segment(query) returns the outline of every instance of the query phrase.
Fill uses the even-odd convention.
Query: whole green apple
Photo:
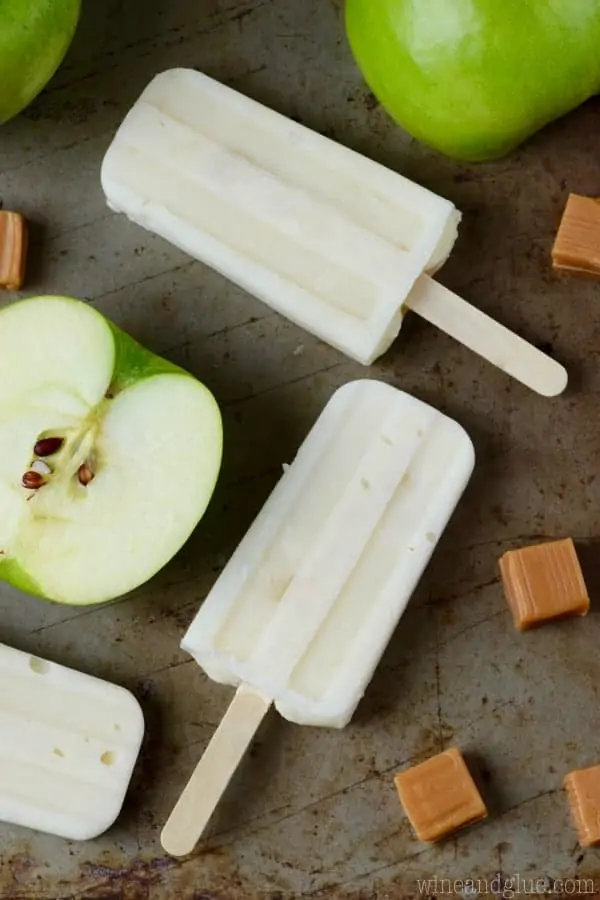
[[[0,124],[13,117],[25,108],[42,90],[59,67],[73,38],[80,15],[80,0],[0,0]]]
[[[542,127],[570,111],[600,90],[600,2],[596,0],[346,0],[346,28],[351,49],[369,87],[389,113],[409,134],[453,158],[475,162],[491,160],[505,155]]]
[[[142,584],[164,566],[183,545],[203,515],[214,490],[222,459],[222,428],[220,412],[210,391],[190,374],[146,350],[85,302],[64,297],[46,296],[19,301],[0,309],[0,578],[26,592],[57,602],[76,606],[114,600]]]

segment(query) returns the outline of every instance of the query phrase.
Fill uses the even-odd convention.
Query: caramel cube
[[[11,290],[20,290],[24,283],[28,241],[28,232],[25,220],[18,212],[0,211],[0,288]]]
[[[454,747],[394,776],[394,781],[400,800],[407,816],[419,839],[424,842],[433,843],[468,825],[487,817],[487,810],[467,767],[460,751]]]
[[[572,817],[579,836],[579,841],[582,846],[587,847],[600,844],[600,765],[571,772],[564,778],[564,785],[567,791]]]
[[[590,601],[573,541],[569,538],[505,552],[499,563],[505,593],[516,627],[521,631],[537,626],[549,620],[584,615],[589,611]]]
[[[553,267],[558,270],[565,270],[582,274],[600,276],[600,198],[596,198],[570,194],[563,215],[552,250]]]

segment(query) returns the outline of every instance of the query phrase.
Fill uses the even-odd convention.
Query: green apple
[[[80,12],[80,0],[0,0],[0,124],[13,117],[26,107],[42,90],[59,67],[70,45],[78,23]]]
[[[0,310],[0,578],[24,591],[56,602],[75,605],[94,604],[116,599],[148,580],[174,556],[199,522],[214,491],[222,460],[222,424],[219,409],[210,391],[193,376],[141,347],[87,303],[69,298],[50,296],[22,300]]]
[[[411,135],[451,157],[472,162],[486,161],[504,156],[545,125],[572,110],[600,90],[600,2],[594,0],[408,0],[346,0],[346,28],[351,49],[367,83],[389,114]]]

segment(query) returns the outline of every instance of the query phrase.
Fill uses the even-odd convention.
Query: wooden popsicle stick
[[[426,275],[422,275],[417,281],[405,303],[408,308],[502,370],[536,392],[545,396],[555,396],[563,392],[567,384],[568,376],[564,367],[529,343],[470,304],[459,296]]]
[[[168,854],[175,857],[182,857],[193,851],[263,719],[272,703],[271,699],[243,683],[238,689],[230,705],[165,825],[161,834],[161,844]]]

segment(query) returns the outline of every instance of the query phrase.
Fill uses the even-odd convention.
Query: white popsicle
[[[211,266],[291,320],[362,364],[368,365],[387,350],[399,332],[405,311],[410,308],[539,393],[553,396],[566,388],[567,374],[562,366],[428,277],[442,266],[455,244],[460,214],[452,203],[367,158],[291,120],[195,70],[175,69],[156,75],[125,118],[104,158],[100,178],[109,206]]]
[[[168,852],[179,855],[191,851],[253,734],[272,701],[286,719],[301,724],[342,728],[350,720],[369,683],[392,634],[472,473],[475,458],[472,443],[462,427],[430,406],[379,381],[360,380],[337,390],[203,603],[181,644],[213,680],[238,687],[238,694],[165,829],[163,843]]]
[[[125,689],[0,644],[0,820],[73,840],[87,840],[100,835],[112,825],[121,810],[144,734],[143,714],[135,698]]]

